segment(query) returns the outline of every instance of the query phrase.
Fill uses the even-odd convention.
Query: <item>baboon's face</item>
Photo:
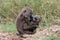
[[[35,15],[33,18],[33,22],[37,23],[36,24],[36,25],[39,24],[40,20],[41,22],[41,17],[39,15]]]

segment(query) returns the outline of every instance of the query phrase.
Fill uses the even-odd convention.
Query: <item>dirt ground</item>
[[[56,35],[54,36],[59,35],[60,35],[60,26],[56,25],[52,26],[51,27],[38,32],[33,35],[23,35],[27,37],[25,38],[20,38],[22,37],[15,35],[17,34],[11,33],[6,33],[0,32],[0,40],[37,40],[41,37],[45,35]]]

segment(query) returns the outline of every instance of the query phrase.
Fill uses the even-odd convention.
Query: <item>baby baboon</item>
[[[20,36],[21,36],[26,33],[24,32],[23,28],[24,30],[23,24],[25,23],[25,19],[27,23],[29,19],[30,21],[30,17],[32,17],[32,13],[33,13],[31,8],[30,7],[26,7],[22,9],[17,17],[16,22],[17,31],[19,32]],[[26,27],[27,27],[27,26],[26,25]]]
[[[40,20],[41,20],[39,15],[35,15],[37,16],[32,16],[33,18],[32,22],[31,20],[30,23],[27,25],[27,24],[23,25],[25,26],[25,30],[24,28],[25,31],[23,31],[27,34],[32,34],[36,33],[36,29],[39,25]],[[27,26],[29,27],[26,28],[26,26]]]

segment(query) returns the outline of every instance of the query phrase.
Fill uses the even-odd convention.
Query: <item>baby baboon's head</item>
[[[33,22],[36,22],[34,23],[39,24],[40,20],[41,22],[41,17],[39,15],[35,15],[33,18]]]

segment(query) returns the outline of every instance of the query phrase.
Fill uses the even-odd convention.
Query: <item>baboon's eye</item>
[[[27,10],[24,10],[24,14],[26,11]]]

